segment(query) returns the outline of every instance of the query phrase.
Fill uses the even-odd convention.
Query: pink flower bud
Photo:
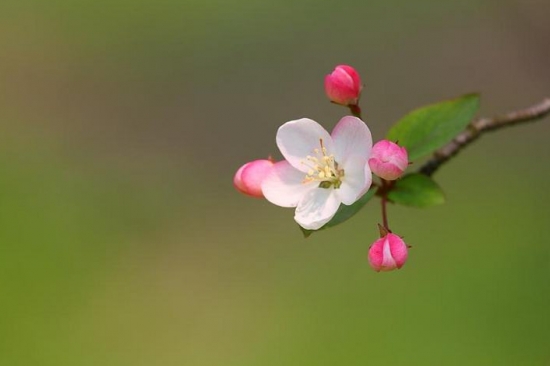
[[[408,154],[405,148],[398,145],[397,144],[387,140],[381,140],[374,145],[371,152],[371,156],[368,161],[369,166],[374,174],[386,180],[394,180],[400,177],[406,169],[408,165]]]
[[[264,197],[262,192],[261,185],[262,181],[268,174],[274,164],[271,160],[261,159],[248,162],[239,168],[234,177],[233,182],[236,189],[242,193],[253,197],[262,198]]]
[[[378,272],[381,271],[390,271],[396,269],[400,269],[406,262],[408,255],[408,249],[406,244],[399,236],[392,233],[387,233],[387,234],[373,243],[369,249],[368,258],[370,264],[373,269]]]
[[[362,87],[360,77],[356,70],[350,66],[346,65],[337,65],[333,72],[325,77],[325,90],[328,97],[332,102],[343,105],[356,105],[358,101]]]

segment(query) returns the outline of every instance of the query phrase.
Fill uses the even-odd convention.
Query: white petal
[[[350,116],[344,116],[338,123],[333,130],[331,134],[335,148],[335,154],[336,160],[340,165],[345,165],[348,157],[353,156],[363,157],[365,164],[370,156],[372,145],[372,138],[371,133],[367,126],[363,121],[356,117]]]
[[[372,182],[372,175],[368,163],[363,163],[363,158],[358,156],[350,156],[347,160],[344,168],[345,172],[345,175],[342,180],[342,183],[339,189],[335,189],[335,192],[343,203],[347,205],[351,205],[365,194],[370,187]]]
[[[340,200],[334,192],[336,190],[329,188],[330,189],[316,188],[306,193],[306,194],[299,203],[295,213],[295,219],[298,224],[304,228],[310,230],[316,230],[320,228],[325,224],[330,221],[337,211],[340,204]]]
[[[267,200],[276,205],[283,207],[296,207],[302,198],[309,191],[316,188],[315,182],[304,184],[302,182],[305,176],[303,172],[299,171],[294,168],[286,161],[282,161],[277,163],[272,167],[270,172],[262,182],[262,192]]]
[[[304,118],[287,122],[278,129],[276,140],[278,146],[282,154],[289,163],[295,168],[305,173],[310,169],[303,163],[308,155],[314,155],[314,149],[320,149],[321,145],[320,140],[322,140],[324,145],[330,153],[334,150],[332,139],[326,130],[318,123],[310,119]]]

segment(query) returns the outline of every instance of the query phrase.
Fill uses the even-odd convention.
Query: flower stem
[[[385,229],[389,232],[391,232],[391,230],[389,228],[387,216],[386,203],[387,205],[387,199],[384,195],[381,200],[382,211],[382,215],[383,225]]]
[[[348,107],[350,111],[350,113],[354,116],[360,118],[358,119],[362,119],[361,113],[361,109],[358,104],[351,105],[351,103]]]
[[[390,189],[391,185],[391,183],[383,179],[381,179],[381,204],[382,214],[383,226],[388,232],[392,232],[391,231],[389,227],[387,215],[387,195]]]
[[[466,129],[455,137],[450,143],[436,151],[430,159],[419,168],[419,173],[429,176],[433,175],[441,166],[474,141],[478,139],[484,133],[497,130],[501,128],[527,122],[531,122],[545,117],[550,114],[550,98],[546,98],[542,102],[525,109],[512,112],[499,117],[489,118],[481,118],[473,120]]]

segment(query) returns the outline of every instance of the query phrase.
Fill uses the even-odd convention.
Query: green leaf
[[[445,145],[449,142],[459,133],[465,129],[474,116],[479,106],[479,94],[468,94],[453,100],[445,101],[420,108],[409,113],[393,126],[388,133],[387,139],[393,141],[398,141],[399,145],[406,148],[411,161],[429,154]]]
[[[429,177],[418,173],[417,173],[416,173],[406,175],[401,179],[397,181],[392,189],[388,194],[388,199],[395,203],[396,203],[408,206],[421,207],[427,207],[444,203],[445,199],[444,194],[440,187]]]
[[[309,237],[312,233],[338,225],[346,221],[352,217],[360,211],[365,205],[374,195],[377,189],[375,186],[368,190],[360,199],[351,205],[347,205],[341,204],[337,212],[334,217],[330,221],[320,228],[316,230],[311,230],[305,229],[300,226],[300,228],[305,238]]]

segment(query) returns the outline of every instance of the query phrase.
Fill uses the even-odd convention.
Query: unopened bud
[[[406,262],[408,255],[408,250],[407,246],[400,236],[388,232],[387,234],[373,243],[369,249],[368,255],[368,259],[371,266],[375,271],[390,271],[396,269],[400,269]]]
[[[347,65],[337,65],[333,72],[325,77],[325,90],[328,97],[332,102],[346,106],[351,105],[357,105],[362,87],[360,77],[356,70],[352,67]]]
[[[400,177],[406,169],[408,165],[408,154],[406,149],[388,140],[381,140],[374,145],[371,152],[371,156],[368,161],[369,167],[374,174],[386,180],[394,180]]]
[[[274,164],[271,160],[263,159],[248,162],[239,168],[234,177],[233,182],[236,189],[242,193],[253,197],[262,198],[264,197],[262,192],[261,185],[262,181],[268,174]]]

